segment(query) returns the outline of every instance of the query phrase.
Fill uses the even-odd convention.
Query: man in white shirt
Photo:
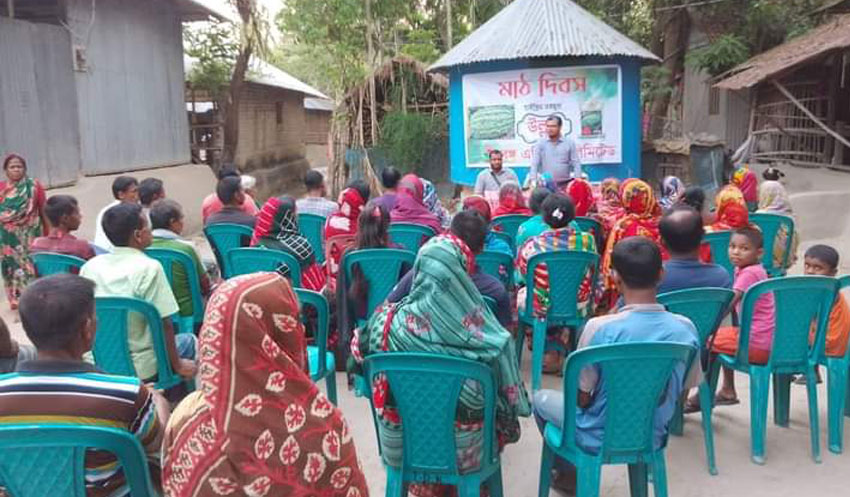
[[[102,225],[103,214],[110,208],[121,203],[125,203],[138,204],[140,199],[138,188],[139,184],[136,178],[128,176],[119,176],[112,182],[112,190],[115,200],[103,208],[98,214],[96,220],[96,228],[94,241],[94,245],[104,251],[111,252],[114,246],[106,235]]]
[[[475,195],[497,194],[503,185],[507,183],[512,183],[519,184],[518,177],[514,171],[503,167],[503,155],[500,150],[494,149],[489,152],[489,168],[480,172],[477,177],[474,189]]]

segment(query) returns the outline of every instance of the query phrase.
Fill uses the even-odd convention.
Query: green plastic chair
[[[192,302],[192,316],[174,315],[177,333],[194,333],[195,329],[202,324],[204,315],[204,300],[201,290],[199,274],[192,258],[185,254],[176,250],[160,248],[149,248],[144,251],[148,256],[158,261],[162,266],[172,290],[175,290],[174,269],[177,265],[182,266],[189,283]]]
[[[209,225],[204,228],[204,233],[214,253],[216,260],[221,272],[222,277],[226,279],[231,277],[227,263],[226,253],[231,249],[241,247],[247,247],[250,243],[251,238],[253,234],[253,230],[249,227],[242,225],[226,223]]]
[[[514,287],[513,280],[514,268],[513,259],[510,255],[500,252],[488,251],[484,251],[476,256],[476,262],[482,273],[490,275],[502,282],[506,289],[510,289]]]
[[[329,327],[329,306],[325,297],[320,293],[296,287],[295,291],[301,305],[302,319],[307,320],[303,313],[306,307],[311,307],[315,309],[318,317],[317,332],[314,338],[316,345],[307,346],[309,368],[312,381],[316,382],[324,379],[326,383],[327,397],[333,404],[337,404],[336,372],[335,357],[332,352],[327,351],[327,343]]]
[[[734,266],[729,258],[729,253],[728,249],[733,231],[719,231],[705,234],[704,238],[704,242],[708,244],[711,252],[712,262],[724,268],[729,274],[731,278],[734,278]]]
[[[589,318],[578,316],[577,301],[578,291],[588,271],[593,270],[592,285],[595,290],[599,255],[590,252],[565,250],[540,253],[530,258],[526,275],[526,297],[525,310],[518,315],[520,326],[532,326],[532,390],[536,391],[540,388],[547,327],[560,326],[573,328],[573,338],[578,336]],[[545,264],[549,274],[550,305],[547,315],[542,318],[536,318],[533,313],[534,270],[541,264]],[[520,328],[517,347],[518,358],[521,364],[525,332]],[[592,291],[589,305],[593,305]],[[587,316],[593,316],[592,307]]]
[[[842,414],[845,409],[846,415],[850,418],[850,397],[848,397],[848,373],[850,369],[850,346],[843,357],[829,357],[825,355],[825,349],[818,352],[818,363],[826,367],[827,373],[828,419],[828,445],[831,452],[840,455],[843,451],[843,443],[844,421]],[[839,291],[846,288],[850,288],[850,276],[844,276],[838,279],[839,285]]]
[[[37,252],[30,255],[35,266],[36,272],[39,277],[49,276],[55,274],[78,274],[79,270],[86,261],[77,257],[63,254],[48,252]]]
[[[359,266],[369,286],[367,304],[367,316],[372,314],[379,305],[384,302],[402,276],[401,271],[405,264],[412,269],[416,257],[415,253],[406,250],[387,248],[379,248],[377,249],[363,249],[345,253],[342,263],[348,284],[352,282],[354,266]]]
[[[542,497],[549,497],[551,472],[555,455],[577,466],[577,497],[595,497],[599,495],[602,465],[628,464],[631,496],[647,496],[647,466],[652,471],[655,497],[667,497],[667,483],[665,453],[666,442],[656,450],[654,446],[654,421],[656,409],[671,380],[674,369],[680,364],[690,365],[696,354],[695,348],[684,344],[655,342],[645,343],[624,343],[590,347],[572,353],[566,361],[563,381],[564,403],[562,428],[547,422],[545,427],[538,495]],[[576,443],[576,419],[579,378],[582,369],[595,364],[601,371],[601,378],[607,398],[605,410],[604,438],[598,455],[587,451]]]
[[[481,484],[487,484],[491,497],[502,497],[501,462],[495,436],[495,383],[491,369],[484,364],[469,360],[434,354],[416,353],[382,353],[367,357],[364,366],[371,384],[376,375],[382,374],[386,377],[402,422],[403,455],[401,466],[391,466],[384,462],[387,473],[386,496],[400,497],[406,494],[406,484],[418,482],[437,483],[457,486],[459,497],[478,497]],[[462,389],[467,381],[478,382],[484,398],[483,441],[481,449],[481,466],[477,471],[459,474],[455,433],[456,410]]]
[[[436,234],[433,229],[427,226],[409,223],[391,223],[388,230],[389,237],[391,242],[399,245],[415,254],[424,243]]]
[[[153,488],[145,454],[139,441],[128,431],[116,428],[66,424],[5,424],[0,427],[0,485],[13,497],[41,497],[48,496],[83,497],[87,495],[85,485],[84,462],[87,449],[95,449],[113,453],[118,460],[133,497],[153,497],[158,495]]]
[[[136,313],[143,317],[152,336],[152,340],[157,362],[157,380],[155,384],[156,389],[164,390],[179,385],[183,380],[172,368],[167,351],[160,314],[154,306],[146,301],[131,297],[95,297],[95,306],[97,322],[97,330],[92,348],[95,364],[106,373],[125,376],[138,377],[128,345],[128,320],[130,313]]]
[[[532,216],[517,214],[498,216],[492,219],[491,223],[491,227],[497,231],[502,232],[509,236],[511,246],[515,251],[516,237],[519,228],[521,224],[528,220]]]
[[[601,238],[603,233],[601,224],[596,220],[592,218],[583,216],[577,216],[574,220],[579,227],[582,232],[588,233],[592,234],[598,241]]]
[[[814,350],[823,350],[830,311],[838,288],[838,281],[833,278],[818,276],[791,276],[762,281],[749,288],[743,298],[738,350],[736,356],[720,354],[714,363],[711,372],[711,386],[715,386],[720,364],[750,375],[751,442],[752,446],[751,457],[756,464],[764,464],[768,396],[772,374],[774,393],[774,424],[788,427],[791,379],[793,374],[806,374],[812,455],[815,462],[820,463],[819,432],[816,383],[814,370],[818,355],[810,353],[809,338],[811,322],[818,320]],[[748,359],[750,329],[753,317],[755,303],[759,297],[769,292],[773,293],[776,306],[775,321],[776,325],[771,353],[767,365],[749,364]]]
[[[317,214],[305,213],[300,213],[297,217],[297,221],[299,232],[308,240],[316,256],[317,260],[320,264],[325,262],[324,237],[324,227],[326,222],[326,218]]]
[[[695,288],[666,293],[658,296],[658,301],[666,307],[668,311],[687,317],[696,327],[700,344],[703,344],[702,357],[707,354],[706,345],[718,329],[735,294],[732,290],[720,288]],[[699,386],[699,394],[707,462],[709,473],[713,475],[717,475],[711,418],[713,397],[708,380],[704,377]],[[681,401],[678,405],[669,426],[669,434],[681,436],[683,432],[683,407]]]
[[[785,276],[793,242],[793,237],[795,229],[795,223],[793,218],[788,216],[768,213],[751,213],[749,217],[750,222],[756,224],[761,230],[763,234],[764,244],[764,254],[762,259],[762,263],[770,277]],[[774,258],[775,240],[782,226],[786,227],[788,235],[781,267],[774,266]]]
[[[280,272],[291,279],[293,287],[301,287],[301,269],[298,260],[291,254],[278,250],[261,247],[233,248],[227,252],[227,262],[229,269],[229,277],[232,277],[259,272]]]

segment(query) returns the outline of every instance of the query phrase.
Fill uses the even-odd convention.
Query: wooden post
[[[15,18],[15,0],[7,0],[7,7],[8,17],[11,18]]]
[[[843,61],[843,57],[836,55],[829,57],[830,71],[827,101],[827,115],[826,124],[831,128],[835,128],[837,112],[837,104],[839,96],[839,80],[843,67],[839,67],[839,63]],[[839,148],[839,144],[831,137],[827,137],[824,149],[824,163],[834,163],[835,148]]]

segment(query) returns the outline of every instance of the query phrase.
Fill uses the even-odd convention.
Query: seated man
[[[144,386],[139,379],[103,374],[81,358],[92,346],[96,329],[94,283],[75,275],[64,274],[46,277],[35,281],[26,288],[20,300],[20,317],[24,330],[37,349],[37,358],[21,363],[17,373],[0,376],[0,393],[4,400],[0,409],[0,424],[33,422],[38,423],[52,422],[115,428],[129,431],[138,439],[146,454],[152,478],[156,485],[160,480],[160,452],[164,428],[169,416],[168,404],[162,396],[151,388]],[[126,496],[130,493],[121,468],[111,453],[91,450],[85,454],[85,484],[88,495]]]
[[[87,241],[78,239],[70,233],[80,228],[81,220],[81,213],[76,199],[69,195],[54,195],[47,199],[45,210],[45,214],[50,223],[51,227],[48,235],[36,238],[31,244],[31,252],[50,252],[74,256],[87,260],[95,256],[93,248]]]
[[[204,225],[207,226],[215,224],[239,224],[249,227],[253,229],[256,221],[256,216],[245,212],[244,205],[246,197],[242,188],[241,179],[237,176],[229,176],[220,180],[217,186],[216,194],[223,207],[218,211],[205,218]]]
[[[153,203],[166,197],[165,189],[162,181],[156,178],[145,178],[140,182],[138,187],[139,195],[139,199],[142,206],[145,216],[149,218],[150,209]]]
[[[113,247],[102,226],[102,220],[105,212],[110,208],[121,203],[138,204],[139,200],[138,183],[136,178],[128,176],[119,176],[113,181],[111,189],[115,200],[103,208],[98,214],[96,218],[95,235],[93,243],[98,248],[97,253],[106,252],[111,252]]]
[[[184,216],[181,205],[172,199],[163,199],[154,203],[151,208],[150,213],[153,240],[150,248],[159,248],[175,250],[184,254],[192,259],[200,279],[201,294],[205,297],[209,297],[211,289],[210,280],[198,255],[192,243],[182,238]],[[182,265],[176,265],[173,269],[173,283],[172,290],[179,306],[179,313],[181,317],[193,316],[192,294],[186,272]]]
[[[313,170],[308,170],[304,177],[303,181],[307,191],[306,195],[302,198],[296,201],[296,209],[298,213],[306,213],[318,215],[324,217],[328,217],[339,209],[338,204],[326,198],[327,193],[324,178],[320,172]]]
[[[473,254],[477,255],[483,250],[485,238],[488,232],[488,224],[480,214],[473,210],[467,210],[458,213],[453,217],[450,232],[465,242]],[[512,318],[509,294],[502,283],[496,278],[482,272],[476,267],[475,273],[471,274],[471,279],[481,294],[492,298],[496,301],[497,309],[496,316],[502,326],[506,327],[512,323]],[[389,302],[394,303],[399,301],[410,293],[415,271],[411,270],[401,279],[388,297]]]
[[[665,213],[660,222],[659,227],[662,239],[670,254],[670,258],[664,265],[664,274],[658,289],[658,294],[679,290],[692,288],[709,287],[732,288],[732,278],[724,268],[718,265],[702,263],[699,258],[699,252],[704,234],[703,224],[701,215],[691,207],[685,206],[677,206]]]
[[[613,273],[620,294],[624,296],[626,306],[614,314],[591,319],[585,327],[578,344],[579,349],[599,345],[632,342],[677,342],[699,348],[697,330],[687,318],[668,312],[656,301],[656,288],[663,273],[660,249],[650,240],[643,237],[632,237],[623,240],[614,247],[612,255]],[[604,433],[606,394],[598,366],[583,369],[579,379],[578,408],[576,414],[576,442],[586,450],[594,453],[600,449]],[[675,405],[684,389],[697,386],[702,374],[699,361],[695,360],[686,380],[683,364],[676,368],[663,400],[656,411],[654,422],[656,447],[660,445],[666,434],[668,424],[674,412]],[[541,428],[548,422],[563,426],[563,393],[550,390],[540,390],[534,394],[533,405],[535,416]],[[566,461],[556,459],[557,475],[552,481],[552,486],[568,492],[575,487],[575,468]]]
[[[477,176],[474,188],[474,193],[490,200],[498,199],[498,195],[502,185],[510,182],[519,185],[519,179],[515,172],[511,169],[503,167],[503,155],[500,150],[494,149],[489,151],[488,155],[490,168],[481,170]]]
[[[202,203],[202,219],[206,225],[208,217],[218,212],[225,206],[217,195],[217,191],[206,196]],[[253,198],[246,194],[240,208],[247,214],[251,216],[257,216],[259,209]],[[222,166],[218,173],[217,177],[219,181],[227,177],[235,177],[241,181],[241,176],[233,164]]]
[[[383,195],[379,196],[371,201],[374,205],[378,205],[384,207],[390,213],[395,206],[397,198],[397,191],[398,185],[401,179],[401,174],[395,167],[387,166],[381,171],[381,182],[383,189]]]
[[[185,378],[192,378],[197,370],[195,365],[196,337],[191,334],[174,334],[171,318],[179,309],[162,267],[158,262],[144,254],[143,250],[151,244],[151,233],[139,204],[118,204],[105,212],[102,226],[115,248],[113,253],[100,255],[90,260],[81,268],[80,275],[95,282],[97,296],[115,296],[139,298],[153,304],[162,319],[166,347],[172,367],[176,373]],[[153,381],[157,374],[157,358],[154,350],[152,337],[142,317],[132,312],[128,330],[129,349],[138,376],[146,382]]]

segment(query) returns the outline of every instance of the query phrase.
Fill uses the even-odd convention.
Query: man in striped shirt
[[[42,278],[29,285],[21,297],[19,310],[22,324],[28,337],[38,349],[37,359],[20,363],[17,373],[0,375],[0,425],[35,423],[81,424],[126,429],[138,438],[146,453],[154,484],[159,488],[161,443],[164,428],[169,412],[166,400],[137,379],[104,374],[81,358],[91,348],[96,328],[94,308],[94,283],[82,277],[67,274]],[[102,451],[89,450],[86,455],[85,472],[87,495],[98,497],[129,495],[129,491],[122,471],[113,454]]]

